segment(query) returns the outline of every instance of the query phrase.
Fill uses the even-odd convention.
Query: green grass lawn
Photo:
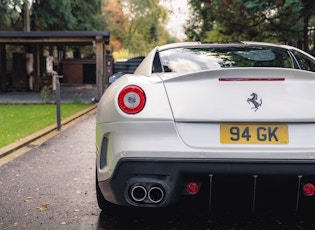
[[[0,105],[0,148],[3,147],[20,139],[36,132],[52,124],[56,123],[56,105],[52,104],[42,104],[38,105]],[[88,104],[61,104],[61,118],[63,119],[68,117],[90,106],[92,106]]]

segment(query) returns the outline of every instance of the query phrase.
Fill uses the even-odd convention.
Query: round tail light
[[[131,85],[124,88],[123,88],[118,97],[118,104],[119,106],[122,111],[128,114],[134,114],[138,113],[144,108],[146,101],[146,97],[144,92],[140,87],[133,85]]]

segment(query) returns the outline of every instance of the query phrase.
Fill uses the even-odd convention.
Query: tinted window
[[[300,53],[296,52],[294,52],[294,54],[298,63],[300,68],[304,70],[313,71],[313,72],[315,71],[315,67],[313,61],[304,55]]]
[[[165,72],[193,72],[211,69],[216,69],[234,67],[273,67],[292,68],[292,61],[288,53],[281,49],[277,49],[254,47],[214,47],[209,48],[182,48],[166,50],[161,52],[160,53],[161,62]]]
[[[160,62],[158,54],[156,54],[153,61],[152,71],[153,73],[156,72],[163,72],[162,68],[160,64],[162,62]]]

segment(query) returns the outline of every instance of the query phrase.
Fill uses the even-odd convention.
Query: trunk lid
[[[182,75],[165,74],[162,77],[173,113],[175,121],[182,122],[303,122],[311,122],[315,121],[315,73],[301,70],[274,68],[232,68],[226,69],[206,71]]]

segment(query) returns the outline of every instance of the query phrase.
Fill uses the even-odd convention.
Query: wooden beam
[[[74,37],[64,38],[21,38],[16,37],[18,38],[0,38],[0,43],[11,44],[16,44],[14,45],[21,44],[32,44],[36,43],[61,44],[59,43],[68,44],[85,44],[89,45],[92,44],[93,39],[91,38],[78,38]]]
[[[40,91],[41,82],[40,73],[40,55],[41,49],[39,44],[36,44],[34,47],[33,53],[34,57],[34,65],[33,78],[34,76],[33,90],[38,92],[39,91]]]
[[[97,37],[96,40],[96,78],[97,94],[96,96],[98,100],[100,99],[103,93],[105,88],[104,73],[105,66],[104,63],[104,40],[99,37]]]
[[[5,45],[0,45],[0,91],[6,91],[6,74],[7,70],[6,57],[6,49]]]

